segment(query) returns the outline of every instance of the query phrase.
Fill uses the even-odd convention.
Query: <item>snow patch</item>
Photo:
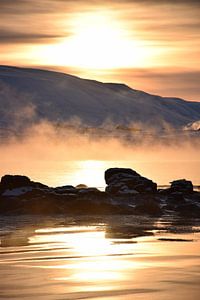
[[[31,187],[19,187],[21,188],[16,188],[11,190],[7,189],[2,195],[3,196],[19,196],[24,194],[33,190],[33,188]]]
[[[187,124],[184,128],[184,130],[188,130],[199,131],[200,129],[200,120]]]

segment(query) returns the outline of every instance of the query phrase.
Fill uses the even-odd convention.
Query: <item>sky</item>
[[[173,0],[124,0],[112,1],[78,0],[74,1],[66,0],[0,0],[0,64],[42,68],[61,71],[82,77],[111,82],[123,82],[136,89],[159,95],[183,98],[189,100],[200,101],[200,87],[199,83],[200,73],[200,0],[183,1]]]

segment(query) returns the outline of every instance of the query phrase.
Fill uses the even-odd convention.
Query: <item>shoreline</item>
[[[33,214],[52,215],[50,214],[79,215],[96,215],[100,214],[111,215],[138,215],[161,216],[170,215],[188,217],[200,217],[200,192],[194,190],[192,182],[188,180],[182,179],[176,180],[172,182],[170,187],[162,189],[158,188],[157,184],[151,180],[142,176],[132,169],[126,168],[111,168],[106,170],[104,175],[106,184],[105,192],[93,187],[88,187],[82,183],[76,187],[69,185],[53,188],[38,182],[31,181],[28,177],[19,175],[6,175],[1,178],[0,187],[0,214],[12,215]]]

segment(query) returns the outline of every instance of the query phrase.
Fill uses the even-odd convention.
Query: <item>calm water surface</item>
[[[200,220],[162,219],[156,219],[144,217],[129,216],[69,217],[41,217],[21,216],[19,217],[0,217],[0,267],[1,271],[0,292],[0,299],[93,299],[100,300],[143,299],[180,300],[185,299],[200,300]]]

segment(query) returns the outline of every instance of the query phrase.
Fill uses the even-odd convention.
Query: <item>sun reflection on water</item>
[[[78,285],[83,285],[85,290],[90,291],[112,290],[116,284],[121,284],[127,279],[127,275],[125,271],[141,267],[141,263],[135,262],[133,261],[130,263],[129,259],[125,259],[126,255],[136,246],[130,242],[126,244],[114,243],[112,239],[107,239],[105,236],[105,226],[101,224],[101,226],[76,226],[39,229],[35,230],[36,235],[30,239],[30,243],[47,243],[51,248],[51,243],[59,243],[67,250],[63,250],[62,254],[60,253],[64,259],[60,262],[59,258],[56,264],[44,266],[47,269],[54,269],[54,275],[53,280],[61,282],[65,281],[73,286],[75,281]],[[75,287],[70,288],[75,291]],[[119,258],[121,254],[123,257]]]
[[[12,274],[13,278],[17,278],[19,286],[15,287],[9,279],[9,298],[23,299],[25,295],[31,294],[30,299],[35,299],[37,294],[45,293],[47,299],[107,299],[111,297],[116,300],[127,299],[168,299],[168,297],[160,298],[166,290],[165,296],[171,294],[171,285],[173,281],[181,296],[177,298],[175,294],[171,299],[182,299],[182,291],[183,284],[179,285],[179,281],[184,282],[185,287],[188,280],[188,273],[195,281],[192,290],[191,299],[200,299],[195,296],[198,292],[195,288],[199,282],[199,274],[197,270],[199,261],[199,233],[195,233],[196,238],[193,243],[187,241],[192,238],[191,233],[185,232],[185,228],[179,227],[179,231],[173,232],[166,232],[166,228],[174,228],[176,223],[168,223],[153,219],[139,219],[135,216],[130,218],[120,216],[116,218],[107,216],[103,219],[91,219],[78,217],[57,219],[53,222],[46,222],[45,225],[31,226],[15,232],[10,237],[13,243],[7,243],[7,247],[1,248],[3,256],[0,264],[6,270],[1,280],[8,285],[8,278],[6,274]],[[132,237],[131,233],[138,232],[138,225],[144,233],[144,226],[155,235]],[[129,231],[130,236],[117,238],[116,232],[121,233]],[[158,240],[165,237],[174,239],[174,242]],[[21,236],[26,237],[27,244],[21,241]],[[186,241],[176,242],[175,238],[186,239]]]

